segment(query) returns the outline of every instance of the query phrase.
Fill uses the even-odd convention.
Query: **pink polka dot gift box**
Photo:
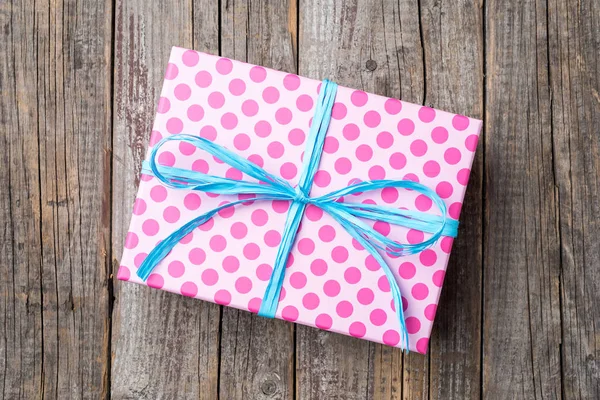
[[[262,67],[175,47],[171,52],[118,275],[118,279],[396,347],[425,354],[481,127],[479,120]]]

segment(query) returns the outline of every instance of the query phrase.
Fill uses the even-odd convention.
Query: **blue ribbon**
[[[421,184],[405,180],[379,180],[358,182],[320,197],[310,197],[310,192],[320,160],[330,120],[337,89],[336,83],[324,80],[321,86],[315,113],[308,137],[304,158],[304,166],[298,185],[294,188],[286,181],[227,149],[201,137],[181,134],[163,138],[152,150],[148,161],[144,161],[142,173],[153,175],[166,186],[177,189],[193,190],[228,195],[251,194],[255,196],[254,201],[286,200],[291,202],[280,244],[273,266],[273,271],[262,300],[258,315],[273,318],[276,313],[288,258],[295,240],[301,219],[308,204],[313,204],[329,214],[359,243],[372,255],[382,268],[388,280],[403,339],[404,348],[408,350],[408,338],[399,287],[391,270],[381,255],[380,251],[396,256],[416,254],[431,246],[442,236],[456,237],[459,221],[448,218],[445,204],[433,190]],[[169,141],[188,142],[260,182],[255,183],[224,178],[189,170],[157,165],[158,150]],[[343,196],[391,187],[414,190],[430,198],[440,211],[440,216],[431,214],[382,206],[342,202],[337,201]],[[156,266],[184,237],[222,210],[250,200],[242,199],[221,205],[193,219],[159,243],[144,260],[136,274],[145,281]],[[415,244],[403,244],[387,238],[362,220],[364,219],[386,222],[433,234],[430,238]]]

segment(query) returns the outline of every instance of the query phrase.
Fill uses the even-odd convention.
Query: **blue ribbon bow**
[[[308,137],[304,158],[304,167],[297,187],[292,187],[287,181],[271,174],[255,164],[219,145],[200,137],[182,134],[165,137],[152,149],[149,160],[144,162],[143,173],[152,174],[166,186],[177,189],[194,190],[228,195],[251,194],[256,198],[233,201],[215,208],[191,220],[159,243],[144,260],[136,274],[145,281],[155,267],[177,244],[184,237],[222,210],[250,200],[287,200],[291,203],[270,279],[262,300],[258,315],[273,318],[276,313],[288,258],[295,240],[300,223],[307,205],[311,204],[320,208],[331,216],[359,243],[369,252],[380,265],[388,280],[403,339],[404,348],[408,350],[408,338],[399,287],[392,272],[379,251],[398,256],[416,254],[433,245],[442,235],[456,237],[458,221],[448,218],[445,204],[433,190],[421,184],[405,180],[379,180],[358,182],[320,197],[310,197],[310,191],[320,160],[338,85],[324,79],[321,86],[315,113]],[[187,142],[208,153],[234,168],[257,180],[258,183],[229,179],[180,168],[157,165],[157,151],[168,141]],[[430,198],[440,211],[440,216],[431,214],[382,206],[337,201],[343,196],[391,187],[414,190]],[[364,219],[386,222],[433,234],[430,238],[415,244],[403,244],[387,238],[363,221]]]

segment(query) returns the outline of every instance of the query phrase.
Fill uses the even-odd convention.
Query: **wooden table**
[[[189,1],[0,0],[0,225],[0,393],[5,399],[75,398],[326,399],[600,399],[600,2],[596,0],[385,0]],[[320,79],[327,76],[344,85],[484,119],[484,129],[462,213],[460,234],[455,243],[428,356],[403,354],[395,349],[210,304],[114,280],[168,55],[174,44]]]

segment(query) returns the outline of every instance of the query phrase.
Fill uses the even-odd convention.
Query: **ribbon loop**
[[[273,271],[262,300],[259,315],[273,318],[276,314],[288,259],[307,205],[312,204],[322,209],[330,215],[375,258],[385,274],[389,284],[405,349],[408,350],[408,334],[404,317],[400,289],[394,275],[382,256],[380,252],[401,256],[420,252],[434,244],[442,235],[456,237],[458,222],[447,218],[447,210],[444,202],[433,190],[419,183],[402,180],[380,180],[357,182],[319,197],[310,198],[310,192],[320,161],[337,89],[336,83],[325,80],[321,85],[315,113],[307,140],[303,170],[296,188],[281,178],[271,174],[262,168],[226,148],[200,137],[181,134],[166,137],[154,146],[147,161],[143,165],[143,172],[154,176],[166,186],[176,189],[183,189],[229,195],[250,194],[257,196],[251,200],[286,200],[291,202],[281,240],[273,266]],[[207,152],[225,163],[258,181],[254,182],[225,178],[190,170],[157,165],[158,150],[169,141],[185,142]],[[367,204],[348,203],[338,200],[344,196],[391,187],[412,190],[429,197],[439,210],[441,215]],[[188,234],[206,222],[221,210],[249,201],[245,199],[227,203],[206,212],[193,219],[164,239],[153,249],[139,267],[137,275],[145,281],[157,264]],[[432,235],[428,239],[416,244],[404,244],[388,238],[375,230],[365,220],[380,221],[423,231]]]

